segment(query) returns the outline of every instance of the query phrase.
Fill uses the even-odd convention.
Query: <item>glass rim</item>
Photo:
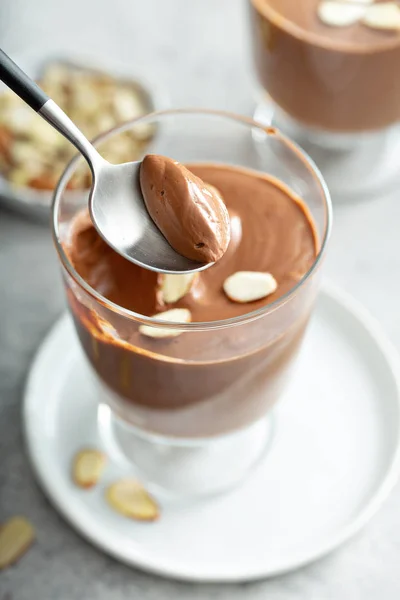
[[[320,171],[311,158],[296,144],[279,131],[271,127],[266,127],[250,118],[230,112],[199,108],[182,108],[156,111],[125,122],[100,134],[91,140],[94,145],[130,129],[133,125],[161,117],[183,114],[197,116],[213,116],[235,121],[260,130],[268,135],[277,137],[293,152],[297,154],[315,178],[320,186],[325,210],[325,227],[318,252],[310,268],[300,280],[287,292],[273,302],[262,307],[239,316],[221,320],[184,323],[163,321],[154,317],[143,315],[122,307],[108,299],[88,284],[79,274],[70,262],[61,242],[58,221],[58,209],[70,177],[78,163],[83,158],[79,153],[67,165],[59,180],[54,192],[51,213],[52,238],[59,258],[63,267],[76,283],[99,304],[124,317],[143,324],[153,325],[160,328],[184,331],[223,329],[255,320],[278,309],[295,296],[316,270],[325,254],[326,247],[330,236],[332,223],[332,205],[329,191]]]
[[[310,32],[306,33],[304,29],[278,12],[275,8],[271,6],[264,0],[249,0],[253,7],[257,10],[265,17],[269,19],[275,24],[278,22],[282,28],[301,41],[310,41],[320,48],[335,51],[348,51],[357,54],[367,54],[377,51],[383,51],[395,48],[400,45],[400,38],[384,41],[380,41],[373,44],[357,45],[345,40],[334,40],[314,32]]]

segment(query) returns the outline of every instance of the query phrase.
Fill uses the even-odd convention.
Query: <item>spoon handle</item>
[[[0,49],[0,79],[34,110],[38,112],[49,99],[49,98],[42,89],[21,70],[19,66],[14,63],[11,58]]]
[[[55,102],[49,98],[45,92],[26,74],[22,70],[4,51],[0,49],[0,79],[26,103],[65,137],[79,150],[86,159],[93,173],[95,165],[104,162],[104,159],[99,155],[97,151],[84,135]]]

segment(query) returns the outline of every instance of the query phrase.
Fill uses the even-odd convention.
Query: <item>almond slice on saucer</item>
[[[318,16],[321,22],[332,27],[346,27],[356,23],[364,17],[370,0],[360,0],[350,3],[337,0],[324,0],[319,4],[318,11]]]
[[[380,3],[369,6],[365,15],[362,20],[363,24],[371,28],[387,30],[400,30],[400,5],[395,2],[387,2],[385,3]]]
[[[1,525],[0,532],[0,570],[5,568],[16,562],[26,552],[33,542],[35,537],[35,532],[33,527],[29,521],[23,517],[13,517]]]
[[[122,479],[110,485],[106,491],[106,498],[111,507],[119,513],[130,518],[141,521],[153,521],[159,518],[160,514],[160,510],[158,505],[142,484],[135,480],[131,479]]]
[[[196,273],[191,273],[187,274],[169,274],[161,275],[159,279],[160,281],[160,288],[162,300],[167,304],[176,302],[187,294],[190,290],[195,279],[198,274]]]
[[[73,480],[77,486],[87,489],[96,485],[100,479],[106,463],[106,458],[104,454],[97,450],[89,449],[85,449],[78,452],[74,457],[72,473]]]
[[[275,279],[270,273],[250,271],[239,271],[225,279],[223,286],[224,291],[230,300],[240,303],[246,303],[261,299],[275,292],[277,288],[277,283]]]
[[[153,315],[153,318],[156,318],[162,321],[170,322],[187,323],[191,322],[191,314],[189,310],[184,308],[175,308]],[[143,335],[154,338],[168,338],[175,337],[181,334],[182,330],[176,329],[160,328],[147,325],[141,325],[139,328],[139,332]]]

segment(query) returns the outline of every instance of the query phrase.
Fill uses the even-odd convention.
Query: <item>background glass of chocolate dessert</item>
[[[155,132],[149,152],[169,156],[185,164],[221,192],[231,216],[231,241],[226,255],[208,270],[197,275],[186,295],[171,305],[160,298],[160,275],[142,269],[120,257],[99,238],[88,217],[85,199],[73,204],[65,190],[81,159],[75,159],[66,170],[56,190],[53,208],[53,231],[70,309],[81,344],[97,383],[99,404],[97,434],[116,459],[127,460],[142,480],[171,494],[194,495],[218,492],[234,485],[251,471],[269,447],[273,436],[273,420],[270,411],[283,392],[309,320],[318,288],[320,268],[330,230],[330,202],[326,186],[310,160],[286,138],[245,118],[211,111],[176,110],[156,113],[121,126],[101,137],[116,142],[123,131],[147,128]],[[239,270],[271,271],[279,284],[276,292],[261,300],[243,304],[229,300],[222,288],[225,278]],[[190,309],[193,322],[182,324],[163,323],[150,315],[175,307]],[[155,329],[171,337],[148,336],[142,325]],[[257,152],[252,141],[256,133],[258,138]]]
[[[256,120],[278,127],[302,146],[315,161],[326,180],[334,200],[361,200],[389,188],[396,181],[400,143],[400,80],[398,76],[400,59],[400,2],[382,0],[248,0],[251,25],[251,45],[256,76],[258,105],[255,114]]]

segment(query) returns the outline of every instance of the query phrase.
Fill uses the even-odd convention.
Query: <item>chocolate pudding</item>
[[[192,278],[185,293],[176,301],[170,303],[163,293],[164,276],[146,270],[126,260],[116,253],[99,237],[86,211],[76,215],[63,245],[70,262],[82,278],[96,291],[118,306],[148,317],[173,309],[183,310],[190,314],[191,325],[172,331],[170,338],[145,334],[150,328],[109,308],[81,293],[69,282],[68,297],[82,345],[93,367],[115,399],[115,410],[142,429],[170,436],[191,437],[207,437],[244,428],[264,415],[278,398],[302,338],[312,306],[316,289],[312,277],[268,315],[249,315],[284,296],[294,288],[314,264],[319,248],[314,226],[305,204],[277,179],[248,170],[224,165],[201,164],[188,166],[192,173],[214,188],[224,200],[229,212],[231,230],[229,248],[217,263]],[[248,271],[266,273],[278,284],[266,296],[252,302],[232,301],[224,290],[226,279],[236,273]],[[248,315],[235,324],[222,321]],[[214,327],[196,325],[211,321]]]
[[[398,75],[400,60],[400,6],[393,2],[389,3],[393,12],[392,26],[384,26],[370,10],[375,10],[380,1],[358,0],[356,9],[353,2],[352,10],[361,10],[360,16],[340,26],[326,23],[321,17],[321,0],[250,0],[253,50],[258,78],[261,84],[277,105],[298,122],[324,131],[345,132],[365,131],[384,128],[400,120],[400,79]],[[346,1],[328,3],[341,5],[341,12]],[[363,11],[369,10],[368,16]]]
[[[140,184],[147,210],[155,223],[172,247],[180,254],[195,261],[209,263],[219,260],[227,250],[230,238],[230,228],[228,212],[220,195],[216,189],[205,184],[201,178],[197,177],[186,168],[178,162],[167,157],[156,155],[146,155],[142,162],[140,172]]]

